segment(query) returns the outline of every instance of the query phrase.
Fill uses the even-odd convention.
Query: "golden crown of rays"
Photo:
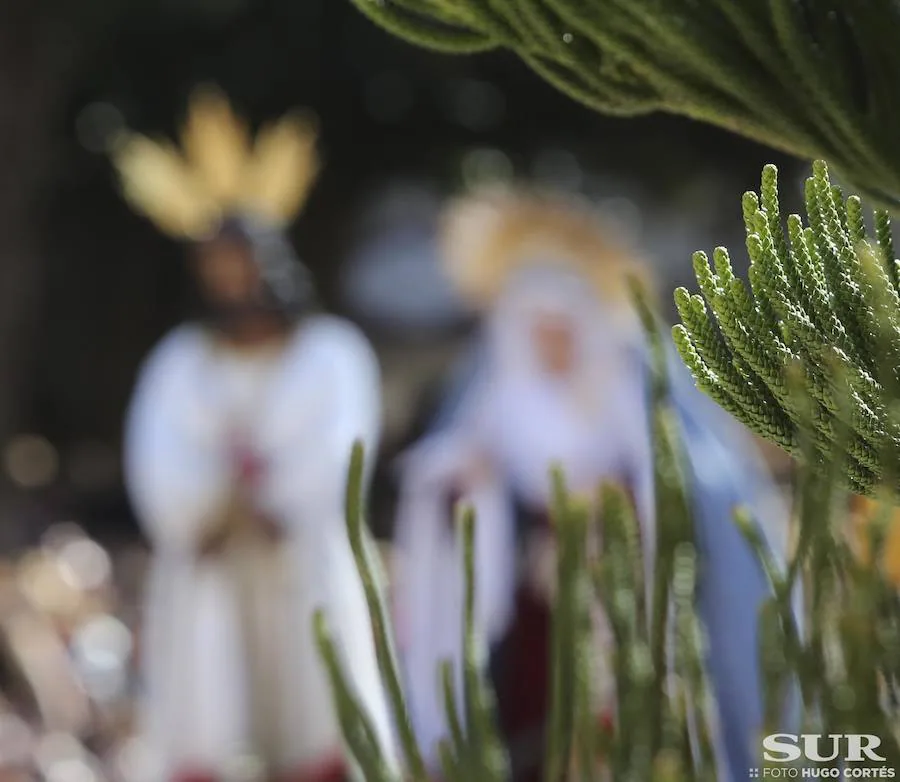
[[[452,201],[446,209],[442,227],[442,250],[447,273],[460,294],[476,306],[489,306],[501,292],[513,274],[526,267],[556,265],[577,273],[593,284],[600,298],[607,302],[625,302],[628,298],[628,277],[633,276],[648,284],[646,267],[631,249],[627,247],[586,203],[559,195],[504,188],[485,189]]]
[[[277,225],[288,224],[301,209],[319,171],[319,160],[316,152],[317,126],[314,118],[304,113],[291,113],[262,128],[253,140],[248,124],[235,114],[223,92],[205,85],[191,95],[187,118],[181,133],[181,150],[168,142],[155,140],[130,132],[121,133],[112,144],[111,156],[120,176],[124,195],[133,208],[152,220],[161,230],[177,238],[200,239],[211,235],[224,217],[236,214],[248,214]]]

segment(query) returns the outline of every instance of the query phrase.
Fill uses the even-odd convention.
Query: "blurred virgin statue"
[[[465,356],[428,432],[401,460],[401,487],[396,530],[398,554],[397,621],[414,725],[431,758],[447,729],[435,670],[443,659],[461,666],[462,571],[452,509],[459,499],[473,505],[477,515],[475,548],[476,622],[489,651],[487,664],[497,696],[499,721],[517,782],[540,779],[548,707],[550,609],[555,576],[554,533],[549,516],[551,463],[561,466],[571,491],[593,497],[604,480],[624,486],[632,498],[639,519],[649,585],[656,534],[653,466],[648,418],[649,376],[644,336],[627,292],[628,275],[648,276],[644,264],[587,206],[559,195],[491,188],[450,203],[445,214],[443,240],[446,269],[457,290],[483,316],[476,344]],[[672,359],[672,398],[687,446],[700,569],[697,600],[709,639],[710,673],[719,710],[714,729],[721,779],[743,779],[752,763],[762,721],[756,612],[770,593],[765,576],[731,517],[734,506],[748,506],[777,556],[782,551],[786,512],[748,434],[704,397]],[[594,696],[599,723],[615,719],[614,682],[598,653]],[[599,614],[594,621],[598,649],[608,642],[607,624]]]
[[[252,135],[219,91],[201,88],[192,96],[179,150],[127,132],[115,140],[111,151],[128,201],[170,236],[188,241],[204,314],[166,335],[143,364],[127,417],[124,452],[127,487],[155,555],[145,605],[143,731],[164,782],[218,782],[234,778],[282,782],[329,782],[357,777],[343,744],[326,674],[315,647],[311,618],[317,607],[325,609],[357,694],[371,714],[380,740],[391,754],[392,730],[378,671],[367,609],[343,521],[345,485],[352,443],[360,438],[372,453],[379,437],[380,379],[376,358],[367,340],[348,322],[316,312],[312,286],[284,231],[301,208],[318,172],[315,123],[305,115],[289,115]]]

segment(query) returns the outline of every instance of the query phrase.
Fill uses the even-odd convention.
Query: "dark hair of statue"
[[[242,331],[248,323],[268,320],[280,322],[286,327],[312,312],[316,306],[316,297],[309,272],[298,258],[289,240],[280,229],[246,216],[235,216],[224,219],[214,234],[195,243],[192,250],[200,316],[209,327],[227,334]],[[230,297],[215,293],[208,278],[204,279],[201,263],[216,263],[212,254],[226,250],[246,256],[247,262],[253,265],[257,281],[242,283],[256,289],[248,295],[241,293]]]

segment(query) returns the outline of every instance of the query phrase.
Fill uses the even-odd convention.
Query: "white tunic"
[[[267,353],[243,353],[219,347],[198,325],[178,328],[155,349],[142,370],[128,418],[125,444],[126,482],[156,556],[147,593],[145,636],[145,735],[164,775],[189,767],[221,773],[235,758],[248,752],[261,754],[273,771],[313,765],[341,748],[341,737],[331,703],[330,689],[314,641],[310,623],[315,608],[324,607],[340,647],[349,651],[345,666],[386,747],[392,744],[390,720],[378,673],[367,608],[345,530],[344,493],[352,443],[359,437],[373,455],[379,434],[380,401],[378,364],[366,339],[349,323],[322,315],[303,321],[283,348]],[[284,525],[286,540],[276,549],[252,551],[243,561],[244,573],[250,572],[253,629],[243,632],[236,596],[235,573],[226,559],[196,557],[198,538],[227,506],[233,485],[229,447],[236,434],[246,439],[265,464],[258,493],[259,508]]]

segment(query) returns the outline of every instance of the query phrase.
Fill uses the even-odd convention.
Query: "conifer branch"
[[[627,116],[663,111],[703,121],[804,159],[826,159],[836,173],[874,205],[896,212],[900,207],[900,110],[897,106],[894,77],[900,70],[900,6],[891,0],[845,3],[823,0],[491,0],[351,0],[373,22],[409,41],[438,51],[467,53],[504,47],[516,53],[530,68],[570,97],[602,113]]]
[[[806,455],[814,465],[825,465],[836,447],[838,427],[848,430],[843,446],[847,453],[845,485],[860,493],[873,494],[885,479],[883,465],[900,460],[900,430],[887,414],[900,379],[900,309],[890,223],[884,211],[875,213],[875,236],[868,235],[861,201],[855,196],[845,199],[830,181],[825,162],[816,162],[805,187],[808,228],[797,215],[789,215],[785,232],[779,207],[776,167],[769,165],[763,171],[760,194],[746,193],[743,202],[751,290],[734,276],[726,249],[716,249],[714,269],[703,252],[695,255],[695,270],[700,296],[678,288],[674,297],[682,322],[672,330],[676,346],[701,389],[755,432],[798,456],[805,456],[797,433],[807,424],[813,447]],[[799,372],[801,393],[789,386],[788,373]],[[890,489],[900,496],[900,484],[893,482]]]

